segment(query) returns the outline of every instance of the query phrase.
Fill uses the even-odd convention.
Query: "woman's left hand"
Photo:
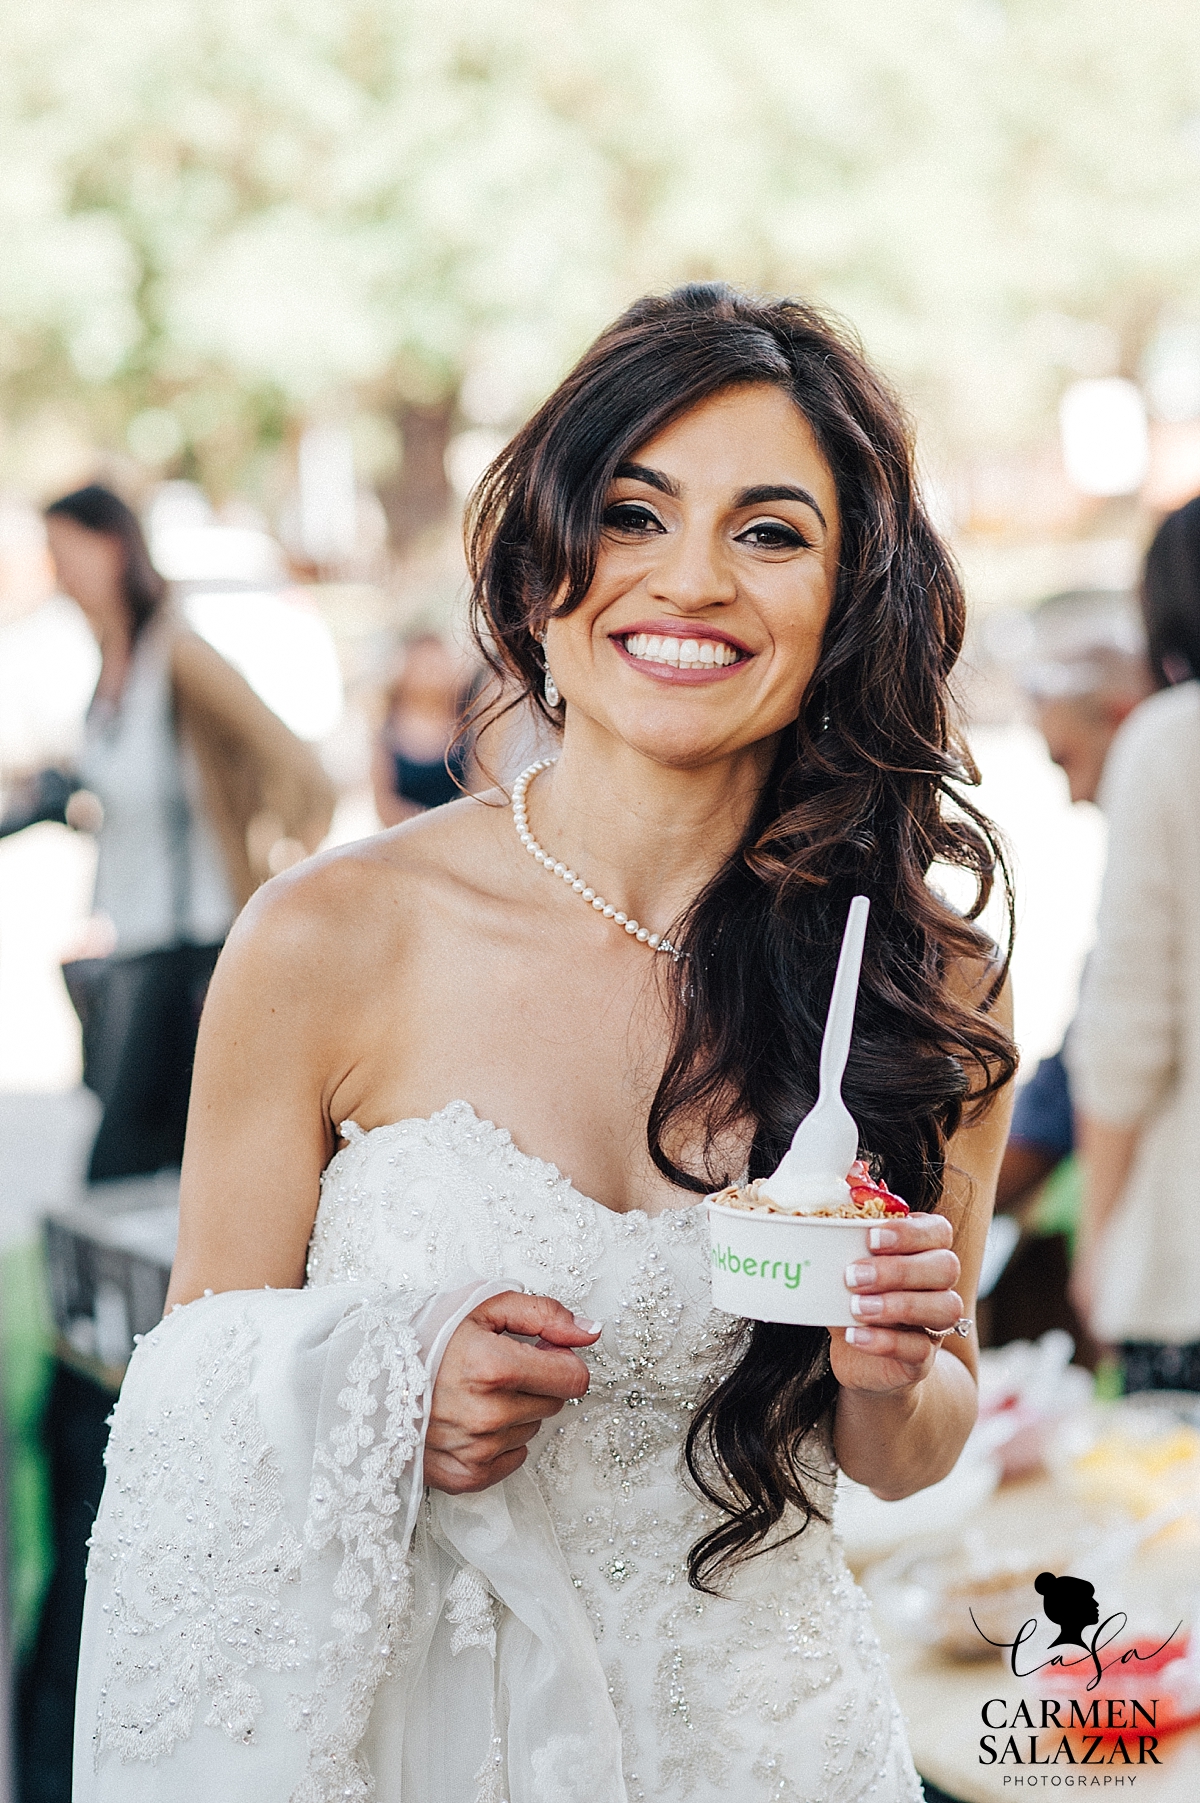
[[[960,1261],[952,1249],[953,1232],[950,1221],[940,1214],[915,1214],[882,1222],[870,1230],[871,1257],[849,1265],[846,1275],[852,1310],[861,1324],[849,1329],[831,1329],[831,1366],[843,1388],[882,1394],[912,1388],[932,1371],[938,1347],[923,1329],[949,1329],[965,1314],[962,1299],[954,1287],[960,1276]]]

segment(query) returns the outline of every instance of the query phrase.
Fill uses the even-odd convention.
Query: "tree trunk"
[[[452,502],[452,491],[445,472],[444,457],[450,434],[456,400],[451,396],[433,405],[404,404],[396,415],[403,442],[403,458],[396,476],[380,488],[379,495],[387,517],[391,541],[395,550],[404,551],[423,533],[443,520]]]

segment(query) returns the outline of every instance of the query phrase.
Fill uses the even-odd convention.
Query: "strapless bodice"
[[[618,1215],[584,1196],[554,1166],[520,1151],[505,1133],[458,1100],[434,1115],[364,1131],[346,1122],[343,1146],[325,1172],[307,1268],[310,1286],[382,1281],[415,1310],[434,1294],[456,1288],[472,1276],[523,1285],[604,1323],[602,1338],[585,1356],[592,1373],[588,1396],[545,1425],[533,1443],[529,1467],[547,1505],[574,1584],[585,1604],[621,1724],[630,1803],[666,1800],[821,1803],[914,1803],[920,1795],[865,1600],[849,1576],[831,1530],[816,1520],[796,1539],[734,1570],[721,1597],[702,1596],[686,1584],[687,1549],[714,1519],[681,1473],[681,1447],[697,1396],[733,1354],[742,1325],[711,1308],[704,1206]],[[828,1444],[817,1438],[806,1453],[819,1503],[831,1503],[833,1472]],[[375,1712],[387,1710],[386,1683]]]
[[[736,1323],[711,1308],[707,1272],[707,1221],[702,1204],[671,1209],[652,1216],[638,1209],[621,1215],[584,1196],[552,1164],[519,1151],[507,1131],[477,1117],[468,1103],[457,1100],[430,1118],[404,1120],[365,1132],[351,1121],[341,1128],[347,1143],[326,1169],[308,1260],[309,1284],[383,1279],[417,1307],[431,1294],[454,1286],[464,1273],[512,1281],[608,1324],[606,1333],[589,1358],[596,1382],[610,1385],[639,1379],[664,1391],[692,1391],[717,1350],[736,1337]]]

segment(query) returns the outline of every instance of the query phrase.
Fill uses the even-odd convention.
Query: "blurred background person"
[[[1097,1350],[1067,1293],[1082,1196],[1082,1170],[1076,1157],[1072,1097],[1063,1045],[1039,1064],[1018,1095],[998,1185],[997,1210],[1020,1217],[1023,1237],[990,1297],[989,1338],[993,1344],[1037,1338],[1050,1328],[1064,1328],[1076,1341],[1078,1360],[1093,1366]],[[1022,673],[1021,684],[1050,756],[1066,776],[1072,804],[1097,802],[1107,755],[1120,727],[1153,687],[1134,597],[1115,591],[1073,591],[1050,597],[1032,613],[1035,655]]]
[[[234,915],[263,878],[316,848],[332,820],[333,792],[313,751],[286,728],[212,646],[177,623],[166,604],[166,585],[152,565],[137,517],[117,495],[93,484],[53,503],[46,511],[47,536],[60,590],[77,603],[99,645],[102,663],[75,775],[81,792],[63,810],[70,823],[95,826],[98,848],[94,909],[112,928],[112,956],[89,962],[73,986],[85,1021],[85,1077],[105,1107],[88,1169],[89,1182],[150,1172],[180,1163],[195,1035],[204,988]]]
[[[1085,1181],[1074,1294],[1096,1337],[1119,1347],[1125,1391],[1200,1390],[1200,1247],[1195,1228],[1197,1172],[1200,1168],[1200,681],[1200,503],[1198,498],[1164,520],[1146,555],[1142,599],[1152,671],[1159,690],[1123,726],[1110,753],[1102,793],[1110,834],[1097,944],[1090,962],[1069,1052]]]
[[[438,634],[423,630],[402,643],[383,693],[384,717],[373,749],[372,784],[378,819],[387,828],[422,811],[456,799],[462,794],[470,764],[469,744],[455,735],[477,684],[461,656]]]
[[[218,653],[174,618],[135,514],[115,493],[94,484],[62,497],[46,510],[47,535],[59,588],[78,605],[100,648],[101,666],[76,769],[35,779],[9,825],[25,825],[21,812],[93,829],[99,842],[94,906],[110,929],[110,954],[64,968],[83,1025],[84,1079],[101,1100],[102,1114],[88,1166],[89,1182],[147,1174],[180,1164],[197,1027],[208,979],[234,915],[263,878],[316,848],[331,822],[334,795],[313,751],[287,729]],[[112,1391],[65,1363],[55,1361],[42,1428],[50,1469],[53,1565],[35,1640],[18,1682],[17,1761],[21,1803],[66,1803],[70,1796],[75,1677],[88,1535],[99,1500]]]

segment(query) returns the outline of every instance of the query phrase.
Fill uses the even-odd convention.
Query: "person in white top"
[[[73,784],[95,798],[97,818],[84,820],[70,803],[62,817],[97,830],[95,908],[111,929],[113,955],[97,971],[79,973],[71,991],[84,1020],[85,1080],[100,1096],[105,1110],[89,1165],[89,1182],[138,1174],[180,1163],[191,1065],[200,1008],[216,957],[237,911],[277,861],[253,870],[247,842],[256,836],[291,847],[284,863],[315,849],[329,824],[333,796],[312,750],[295,738],[225,661],[170,613],[166,583],[152,565],[137,517],[119,496],[95,483],[55,501],[46,511],[47,536],[61,590],[76,602],[98,641],[102,662]]]
[[[1068,1294],[1071,1240],[1077,1223],[1083,1175],[1075,1154],[1074,1111],[1063,1043],[1021,1083],[997,1188],[997,1211],[1015,1213],[1021,1218],[1022,1242],[990,1296],[989,1332],[993,1346],[1017,1339],[1035,1339],[1050,1328],[1064,1328],[1076,1342],[1076,1362],[1093,1367],[1099,1354]],[[1153,689],[1135,595],[1112,589],[1071,591],[1050,597],[1032,611],[1035,656],[1021,672],[1022,687],[1051,759],[1065,775],[1072,804],[1096,804],[1109,750],[1121,725]],[[1052,1196],[1042,1188],[1056,1172]]]
[[[1137,708],[1119,732],[1109,755],[1101,796],[1111,835],[1098,934],[1069,1048],[1080,1146],[1087,1176],[1073,1291],[1097,1338],[1121,1348],[1125,1389],[1200,1389],[1200,1257],[1191,1217],[1200,1152],[1200,680],[1200,502],[1198,498],[1165,521],[1148,552],[1142,596],[1151,662],[1161,690]]]

